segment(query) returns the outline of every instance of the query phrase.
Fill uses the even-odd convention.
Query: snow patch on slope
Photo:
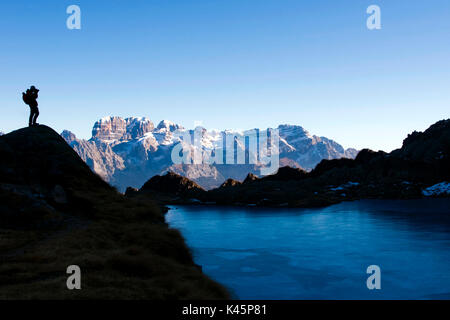
[[[422,192],[423,195],[428,197],[433,196],[439,196],[446,195],[450,195],[450,183],[448,182],[443,182],[436,184],[425,189]]]

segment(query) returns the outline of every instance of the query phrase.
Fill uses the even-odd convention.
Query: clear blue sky
[[[274,127],[283,123],[302,125],[312,133],[329,137],[348,147],[390,150],[399,147],[406,134],[416,129],[423,130],[438,120],[449,117],[450,103],[450,0],[413,1],[401,0],[314,0],[169,0],[115,1],[111,0],[51,1],[14,0],[0,3],[0,112],[0,131],[8,132],[27,124],[28,108],[21,100],[20,93],[33,83],[41,90],[39,101],[41,113],[40,122],[51,126],[59,132],[66,128],[83,138],[89,138],[93,123],[104,115],[147,116],[156,123],[165,118],[190,128],[199,120],[206,128],[241,129]],[[371,31],[366,28],[366,8],[372,4],[380,5],[382,12],[382,30]],[[72,4],[80,5],[82,13],[82,30],[66,29],[66,8]]]

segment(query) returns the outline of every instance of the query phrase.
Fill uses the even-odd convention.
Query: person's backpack
[[[22,93],[22,98],[25,104],[29,105],[30,103],[30,98],[28,94],[24,93]]]

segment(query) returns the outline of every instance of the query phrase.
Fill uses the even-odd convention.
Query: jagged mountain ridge
[[[206,191],[195,186],[192,181],[172,173],[151,179],[138,191],[126,193],[130,197],[142,195],[160,200],[167,204],[179,204],[194,203],[247,206],[300,207],[308,207],[325,206],[345,201],[364,199],[414,199],[426,197],[450,197],[450,119],[437,122],[423,132],[414,132],[405,139],[401,148],[388,153],[382,151],[376,152],[366,149],[360,151],[355,159],[343,159],[323,160],[310,172],[295,168],[281,167],[276,174],[259,178],[249,174],[243,183],[228,179],[221,187]]]
[[[128,186],[140,188],[150,177],[169,171],[173,171],[194,181],[206,189],[218,187],[228,179],[243,180],[248,173],[259,174],[260,164],[242,164],[238,165],[216,164],[173,164],[171,154],[173,147],[181,141],[174,133],[178,131],[189,132],[192,136],[195,131],[186,129],[172,122],[163,120],[156,127],[150,119],[133,117],[124,119],[120,117],[105,117],[95,123],[92,132],[92,138],[88,140],[78,139],[71,131],[64,130],[61,135],[89,166],[106,181],[124,191]],[[281,125],[278,127],[280,134],[280,166],[288,166],[312,170],[322,159],[354,158],[358,151],[354,149],[345,149],[338,143],[325,137],[312,135],[300,126],[290,125]],[[201,132],[201,149],[208,150],[217,147],[223,139],[225,132],[211,131],[204,129]],[[243,145],[238,143],[236,148],[245,149]],[[243,134],[232,132],[238,136]]]

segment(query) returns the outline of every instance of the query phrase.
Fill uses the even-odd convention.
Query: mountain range
[[[345,201],[373,198],[380,199],[414,199],[428,197],[450,197],[450,119],[437,122],[423,132],[414,132],[406,137],[401,148],[388,153],[381,151],[375,152],[368,149],[361,150],[355,159],[343,159],[323,160],[310,172],[288,166],[279,168],[278,173],[259,178],[250,173],[243,182],[229,179],[218,188],[210,190],[205,190],[195,182],[171,172],[161,176],[156,176],[147,181],[140,190],[127,189],[127,197],[148,197],[167,204],[209,204],[248,206],[303,207],[325,206]]]
[[[161,121],[156,127],[150,119],[133,117],[128,118],[114,117],[105,117],[96,122],[93,127],[92,136],[89,140],[78,139],[74,133],[66,130],[60,134],[66,141],[90,167],[95,172],[112,185],[123,191],[129,186],[139,188],[151,177],[171,171],[194,181],[207,190],[218,187],[228,179],[243,180],[250,173],[258,176],[263,165],[259,163],[252,164],[248,161],[244,164],[174,164],[171,157],[173,149],[181,140],[178,133],[187,133],[194,137],[194,131],[200,130],[200,142],[199,149],[212,151],[224,141],[226,135],[231,133],[239,140],[245,141],[244,133],[228,131],[208,131],[203,128],[188,130],[168,120]],[[280,161],[280,166],[288,166],[311,171],[322,159],[356,158],[358,151],[354,149],[345,149],[338,143],[328,138],[312,135],[300,126],[292,125],[278,125],[280,141],[279,147]],[[237,150],[245,152],[246,144],[237,142],[235,146]]]

